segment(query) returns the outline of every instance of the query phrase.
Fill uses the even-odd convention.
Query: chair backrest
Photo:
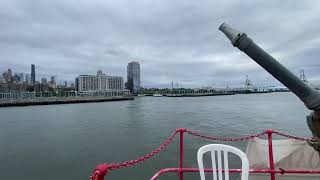
[[[211,152],[213,175],[213,180],[217,180],[217,172],[218,170],[218,174],[219,180],[223,180],[223,176],[222,172],[223,168],[225,172],[225,177],[224,175],[225,180],[229,180],[229,174],[228,157],[228,153],[230,152],[235,154],[239,156],[242,162],[242,167],[241,180],[248,180],[249,170],[249,162],[247,157],[245,153],[238,149],[234,147],[226,145],[220,144],[211,144],[203,146],[199,149],[197,154],[198,164],[199,167],[201,180],[205,180],[205,174],[203,164],[203,154],[210,151]],[[215,152],[217,152],[218,164],[217,162],[218,166],[217,168],[216,163]],[[223,153],[224,169],[222,166],[222,152]]]

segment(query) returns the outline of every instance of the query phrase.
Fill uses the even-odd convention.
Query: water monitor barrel
[[[256,44],[244,33],[232,28],[228,24],[224,23],[218,28],[230,39],[233,46],[238,48],[245,53],[283,84],[301,99],[309,110],[320,110],[320,93],[316,90],[305,83],[281,64],[275,59]]]

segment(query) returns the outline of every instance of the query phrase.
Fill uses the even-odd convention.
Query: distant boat
[[[153,96],[156,97],[161,97],[164,96],[158,93],[154,93]]]

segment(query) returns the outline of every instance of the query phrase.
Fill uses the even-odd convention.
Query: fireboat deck
[[[186,134],[210,141],[230,142],[241,141],[246,141],[267,135],[269,168],[254,169],[250,169],[250,174],[269,174],[271,180],[276,180],[276,175],[279,174],[301,174],[299,175],[307,174],[311,175],[312,174],[320,175],[320,170],[296,169],[281,169],[283,168],[275,169],[273,142],[273,135],[278,135],[290,139],[294,139],[298,141],[307,141],[311,139],[298,137],[272,130],[267,130],[263,132],[256,134],[240,137],[232,138],[228,138],[212,136],[206,135],[189,129],[179,128],[157,148],[153,151],[143,156],[136,159],[118,163],[106,164],[108,163],[98,165],[95,169],[91,177],[90,176],[91,180],[103,180],[106,175],[112,170],[114,170],[132,166],[141,163],[145,161],[164,150],[173,140],[177,136],[179,135],[180,145],[180,154],[179,167],[169,168],[165,168],[161,169],[157,172],[151,178],[151,180],[157,180],[162,174],[167,173],[173,172],[179,174],[179,180],[184,180],[184,173],[199,172],[199,168],[189,168],[184,166],[184,135]],[[241,173],[241,169],[229,169],[229,173]],[[212,174],[213,169],[205,169],[205,172],[211,172]]]

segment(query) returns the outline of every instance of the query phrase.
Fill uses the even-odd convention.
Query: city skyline
[[[177,81],[171,81],[165,84],[156,85],[158,84],[148,86],[141,83],[140,84],[140,88],[171,88],[173,82],[175,85],[175,87],[178,83],[181,88],[205,88],[209,87],[214,88],[237,87],[241,87],[245,85],[248,75],[244,75],[239,78],[237,83],[236,84],[232,84],[225,81],[226,83],[219,86],[220,85],[212,84],[201,84],[198,86],[189,87],[184,85],[184,84]],[[57,82],[57,76],[55,75],[50,75],[44,76],[38,77],[40,76],[35,76],[35,82],[40,83],[42,83],[45,78],[45,80],[52,79],[50,80],[58,85],[72,84],[76,84],[75,79],[80,75],[88,75],[90,76],[94,74],[93,72],[86,74],[79,74],[75,75],[73,80],[67,80],[59,79]],[[8,70],[12,71],[12,76],[16,75],[23,79],[22,81],[28,83],[32,84],[31,78],[32,80],[32,78],[31,74],[32,74],[32,65],[35,65],[34,66],[36,70],[36,65],[32,64],[31,65],[31,73],[22,72],[17,72],[16,70],[15,72],[13,68],[4,69],[4,71],[0,71],[0,78],[4,78],[2,74]],[[320,83],[318,84],[313,81],[309,79],[308,72],[305,73],[305,69],[299,69],[299,74],[295,74],[296,76],[301,78],[301,71],[302,73],[303,71],[305,80],[310,84],[315,86],[316,87],[320,87]],[[276,83],[272,84],[255,82],[253,80],[253,85],[263,87],[272,86],[285,87],[280,83]],[[120,77],[123,77],[124,85],[128,82],[128,68],[127,66],[126,75]],[[132,61],[127,64],[128,65],[135,62],[139,64],[140,67],[140,63],[138,61]],[[121,75],[115,75],[107,74],[107,76],[119,76]]]
[[[16,71],[13,66],[13,68],[4,68],[3,71],[0,67],[0,77],[4,78],[3,77],[3,73],[6,73],[9,69],[11,72],[12,76],[17,75],[19,76],[19,81],[24,82],[31,85],[35,83],[42,83],[43,78],[44,79],[48,80],[49,79],[54,80],[56,76],[48,75],[44,76],[36,75],[39,73],[36,73],[37,69],[37,67],[35,64],[30,64],[29,67],[29,73],[27,70],[23,71]],[[65,80],[60,80],[61,82],[61,84],[65,82]],[[30,65],[31,65],[31,69],[30,70]],[[34,78],[33,76],[32,74],[34,74]]]
[[[0,70],[11,68],[19,72],[29,68],[31,63],[38,67],[37,76],[48,78],[52,75],[56,75],[60,84],[65,80],[71,82],[77,74],[88,74],[100,69],[107,73],[126,77],[125,65],[132,60],[138,59],[144,68],[141,74],[143,86],[150,87],[170,87],[171,81],[178,82],[186,87],[238,85],[243,84],[239,77],[250,75],[252,82],[268,84],[279,84],[275,79],[257,65],[253,61],[230,46],[230,44],[218,30],[219,25],[224,21],[246,32],[260,45],[297,75],[303,67],[310,81],[320,85],[320,66],[318,60],[320,49],[319,25],[315,23],[319,21],[320,1],[300,1],[295,3],[275,1],[270,2],[232,1],[217,4],[211,1],[193,2],[179,1],[170,3],[165,1],[157,2],[157,7],[150,2],[137,2],[130,6],[132,2],[123,3],[115,1],[108,1],[72,2],[58,1],[43,3],[39,1],[30,0],[28,3],[7,1],[2,1],[0,7],[3,26],[0,36],[1,47],[3,52],[0,58],[0,65],[4,64],[6,68]],[[53,8],[57,11],[42,11]]]

